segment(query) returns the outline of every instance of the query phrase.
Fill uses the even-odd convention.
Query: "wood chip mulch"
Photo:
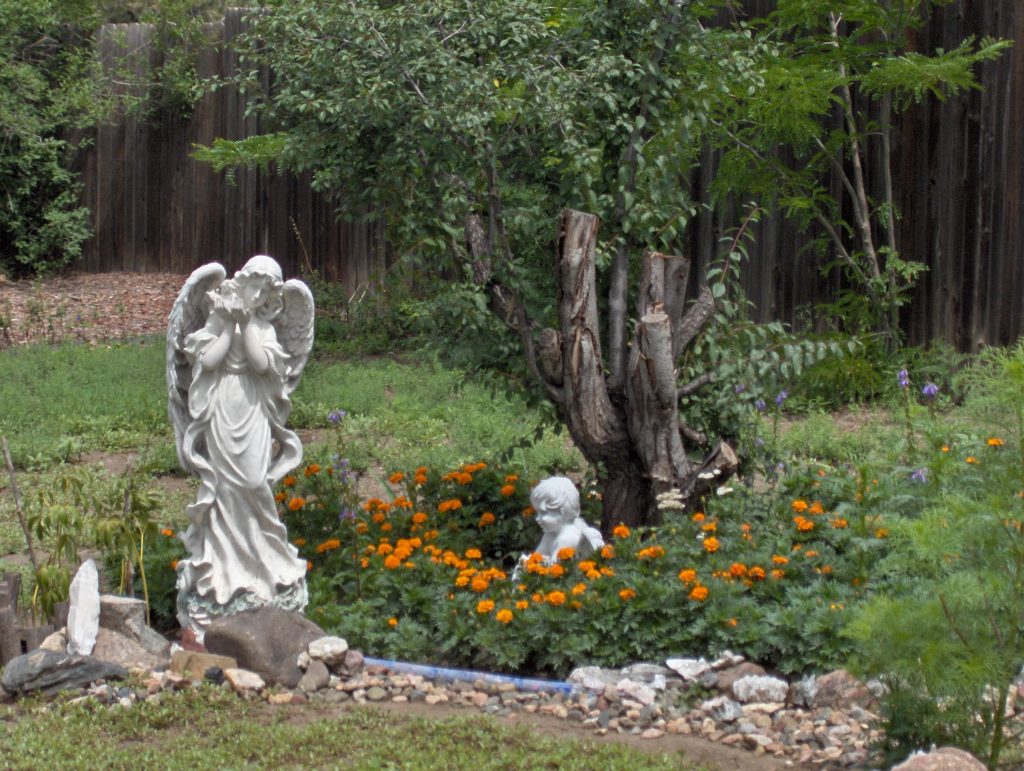
[[[122,273],[74,274],[37,280],[13,281],[0,279],[0,348],[35,342],[55,343],[70,340],[93,344],[115,340],[126,340],[146,335],[163,335],[166,330],[168,317],[174,300],[188,276],[162,273]]]

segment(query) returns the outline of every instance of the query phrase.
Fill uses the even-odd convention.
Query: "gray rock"
[[[16,657],[7,663],[0,679],[0,685],[8,694],[17,695],[38,691],[48,695],[62,690],[85,687],[97,680],[125,679],[127,672],[123,667],[88,656],[79,656],[39,649],[27,654]]]
[[[660,678],[663,684],[666,677],[672,674],[671,670],[664,666],[648,663],[637,663],[627,666],[621,670],[621,676],[633,680],[649,684],[653,684]]]
[[[346,654],[348,650],[348,644],[343,638],[332,636],[325,636],[310,642],[308,649],[308,653],[311,659],[319,660],[331,668],[344,664]]]
[[[749,675],[738,679],[732,684],[732,692],[735,698],[743,703],[784,702],[788,694],[789,686],[786,681],[774,677],[757,675]]]
[[[118,632],[100,627],[97,633],[92,655],[98,659],[116,664],[126,668],[135,668],[151,670],[167,664],[168,659],[154,655],[134,640]]]
[[[323,661],[313,659],[298,684],[298,687],[306,693],[313,693],[327,687],[330,681],[330,671],[327,666]]]
[[[608,670],[595,666],[587,666],[574,669],[567,678],[567,682],[580,686],[585,689],[598,693],[602,693],[607,685],[613,685],[622,678],[617,670]]]
[[[814,707],[824,706],[836,708],[843,708],[855,705],[867,709],[874,701],[874,697],[867,686],[844,669],[840,669],[818,677],[816,682],[817,690],[814,701]]]
[[[378,686],[371,686],[366,693],[366,697],[369,701],[378,702],[384,700],[388,694],[386,690]]]
[[[643,705],[649,705],[653,703],[656,697],[655,690],[650,686],[644,683],[638,682],[629,678],[625,678],[617,683],[617,689],[620,695],[634,700]]]
[[[145,602],[140,599],[110,595],[100,595],[100,605],[99,626],[121,634],[135,641],[150,654],[162,658],[168,658],[170,654],[170,642],[146,624]]]
[[[310,643],[326,636],[322,629],[298,613],[268,606],[264,606],[216,619],[207,628],[203,643],[209,652],[235,658],[240,667],[259,673],[268,683],[293,688],[297,686],[303,674],[297,663],[299,653],[307,650]]]
[[[926,753],[914,754],[903,763],[893,768],[893,771],[984,771],[986,766],[973,756],[962,750],[950,747],[945,747]]]
[[[67,630],[68,645],[67,652],[72,655],[87,656],[92,653],[99,625],[100,604],[98,586],[98,573],[95,562],[90,559],[82,563],[70,585]]]
[[[744,714],[741,705],[727,696],[723,695],[707,700],[700,705],[700,708],[706,712],[715,720],[721,722],[732,722],[741,719]]]
[[[800,680],[791,684],[789,690],[787,701],[792,704],[799,707],[812,708],[815,706],[815,702],[818,690],[817,679],[814,675],[808,675]]]
[[[703,658],[674,658],[666,660],[667,667],[676,673],[688,682],[695,682],[703,675],[711,670],[711,665]]]

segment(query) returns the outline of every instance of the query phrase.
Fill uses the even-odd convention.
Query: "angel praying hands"
[[[296,386],[313,344],[313,298],[307,286],[297,279],[283,282],[279,264],[263,255],[252,258],[229,280],[222,265],[212,262],[195,270],[181,290],[171,312],[167,336],[167,372],[170,418],[174,427],[178,457],[184,469],[200,478],[197,500],[187,508],[190,525],[182,538],[190,554],[177,564],[178,618],[183,628],[191,628],[201,643],[207,625],[216,618],[266,604],[300,612],[307,605],[306,564],[288,540],[285,525],[278,519],[272,486],[302,462],[302,447],[297,435],[285,426],[291,407],[290,396]]]

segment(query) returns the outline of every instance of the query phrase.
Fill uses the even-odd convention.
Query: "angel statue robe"
[[[240,335],[236,334],[224,360],[216,369],[205,369],[199,361],[203,353],[219,336],[212,320],[185,338],[184,351],[192,367],[192,381],[188,391],[189,424],[182,440],[182,454],[198,472],[200,486],[196,501],[187,508],[191,525],[182,538],[191,556],[178,562],[179,619],[184,627],[191,626],[201,641],[203,627],[213,617],[267,604],[300,611],[308,601],[305,583],[306,563],[288,541],[285,525],[278,519],[272,486],[302,461],[302,446],[296,434],[284,426],[291,407],[286,388],[287,355],[270,323],[255,316],[249,322],[260,338],[270,364],[265,373],[257,373],[249,364]]]

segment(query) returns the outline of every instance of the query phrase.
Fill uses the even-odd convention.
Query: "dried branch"
[[[28,527],[22,507],[16,479],[15,470],[10,454],[7,440],[5,436],[0,438],[0,446],[11,481],[12,490],[17,518],[26,539],[29,556],[34,572],[38,573],[38,563],[36,559],[31,531]]]

